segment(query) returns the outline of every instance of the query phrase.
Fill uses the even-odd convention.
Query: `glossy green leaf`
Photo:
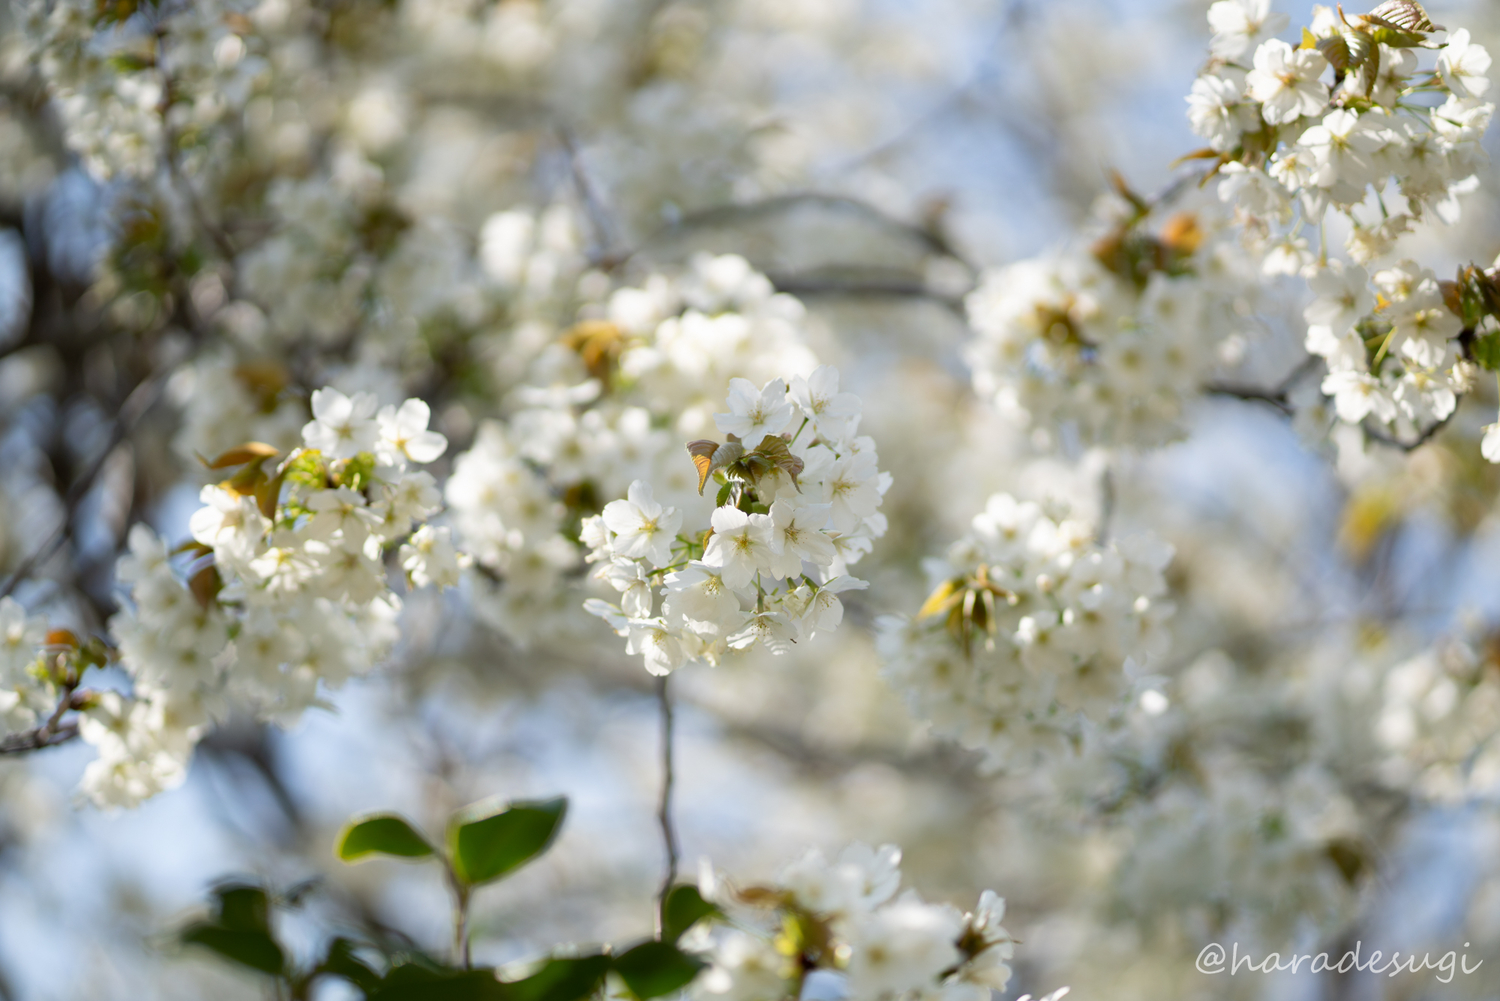
[[[518,801],[491,815],[468,819],[472,814],[462,810],[454,819],[449,832],[451,859],[455,873],[466,885],[477,886],[501,878],[542,853],[548,848],[561,827],[567,808],[566,797],[545,801]]]
[[[669,891],[662,909],[662,939],[674,943],[693,925],[704,918],[721,913],[716,905],[704,900],[697,887],[689,884],[679,884]]]
[[[615,958],[613,965],[631,991],[643,1001],[677,991],[693,981],[705,964],[696,958],[686,954],[671,943],[659,941],[646,941]]]
[[[507,996],[513,1001],[578,1001],[593,994],[611,967],[610,957],[602,955],[550,959],[537,972],[526,978],[507,984]]]
[[[213,891],[218,907],[218,925],[228,930],[269,932],[269,902],[267,894],[262,888],[243,884],[232,884],[218,887]]]
[[[339,857],[346,862],[353,862],[372,854],[380,854],[404,858],[424,858],[434,854],[434,848],[403,818],[393,814],[383,814],[352,822],[341,833],[336,850]]]
[[[228,928],[211,924],[192,925],[182,933],[181,940],[186,944],[200,945],[213,951],[228,960],[258,971],[275,975],[284,971],[285,959],[282,949],[266,931]]]
[[[509,996],[506,985],[497,980],[492,969],[457,970],[433,969],[413,964],[393,968],[375,989],[367,992],[368,1001],[506,1001]]]

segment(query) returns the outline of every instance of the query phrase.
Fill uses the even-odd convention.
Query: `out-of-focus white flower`
[[[1277,35],[1289,22],[1289,16],[1283,13],[1272,13],[1270,0],[1219,0],[1210,6],[1207,17],[1214,34],[1211,43],[1211,52],[1216,59],[1235,60],[1247,51],[1263,37]]]
[[[1489,91],[1491,82],[1487,76],[1492,64],[1492,58],[1484,47],[1472,41],[1470,32],[1466,29],[1458,29],[1451,33],[1439,56],[1438,70],[1443,81],[1458,98],[1479,98]]]

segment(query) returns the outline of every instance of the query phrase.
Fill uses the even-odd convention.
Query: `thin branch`
[[[73,522],[82,503],[115,450],[160,397],[172,366],[166,366],[163,370],[139,383],[127,397],[114,421],[109,439],[91,464],[69,489],[65,498],[63,518],[47,539],[23,561],[0,588],[0,599],[11,595],[19,584],[49,559],[71,535]]]
[[[1404,441],[1381,430],[1367,421],[1361,425],[1367,437],[1373,440],[1399,449],[1405,452],[1412,452],[1426,444],[1452,421],[1457,411],[1457,401],[1453,410],[1449,415],[1425,428],[1414,440]]]
[[[88,693],[80,693],[76,676],[63,686],[62,694],[54,711],[44,724],[27,731],[12,734],[0,740],[0,756],[25,754],[68,742],[80,736],[78,725],[75,721],[65,724],[61,721],[66,713],[83,709],[88,702]]]
[[[1109,542],[1111,524],[1117,502],[1115,483],[1112,468],[1106,464],[1100,478],[1100,510],[1096,536],[1097,545],[1104,546]]]
[[[665,906],[667,898],[676,880],[679,857],[679,844],[673,822],[671,809],[674,780],[673,741],[674,717],[667,676],[663,675],[657,681],[657,695],[660,708],[662,781],[657,816],[663,839],[666,858],[665,873],[658,896],[658,934],[665,925]]]
[[[681,218],[653,233],[621,258],[621,263],[659,241],[693,230],[715,225],[726,225],[794,209],[806,205],[812,205],[857,215],[919,242],[935,254],[951,257],[963,264],[973,274],[979,269],[971,262],[940,233],[920,225],[900,220],[859,199],[841,194],[814,191],[793,193],[765,198],[757,201],[722,205],[684,214]]]
[[[568,158],[570,173],[575,187],[594,231],[596,250],[591,256],[594,263],[608,269],[616,266],[631,255],[616,256],[614,248],[620,245],[617,227],[583,162],[581,152],[571,131],[567,126],[560,125],[556,130]]]
[[[0,756],[25,754],[66,743],[78,737],[79,733],[77,723],[68,723],[52,729],[44,726],[10,735],[0,740]]]
[[[1226,397],[1267,404],[1288,417],[1293,416],[1294,410],[1290,401],[1290,394],[1298,382],[1315,368],[1320,360],[1317,356],[1309,355],[1271,389],[1266,389],[1230,383],[1210,382],[1202,388],[1206,395]]]
[[[927,299],[957,313],[961,318],[966,315],[962,298],[940,294],[929,287],[925,282],[914,279],[894,279],[826,278],[811,276],[768,274],[768,278],[777,291],[798,296],[812,296],[823,295],[856,297],[863,296]]]

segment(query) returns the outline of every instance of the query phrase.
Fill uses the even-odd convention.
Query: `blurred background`
[[[973,397],[960,351],[968,335],[960,302],[981,270],[1090,240],[1111,169],[1145,194],[1171,185],[1174,159],[1202,145],[1187,128],[1184,98],[1207,53],[1206,2],[1051,0],[824,0],[561,2],[429,0],[311,5],[268,0],[257,8],[282,90],[244,113],[266,129],[266,161],[298,177],[338,173],[337,144],[362,149],[392,202],[472,248],[484,219],[517,206],[569,205],[592,254],[633,250],[625,276],[680,266],[697,251],[740,254],[809,306],[808,337],[865,403],[865,423],[896,483],[884,506],[892,529],[861,569],[873,587],[849,601],[845,628],[803,650],[678,674],[677,820],[685,862],[765,878],[810,846],[899,843],[909,885],[965,907],[986,887],[1009,899],[1007,925],[1021,942],[1010,997],[1072,985],[1074,998],[1482,998],[1500,995],[1500,774],[1484,765],[1499,713],[1483,692],[1435,726],[1455,744],[1391,765],[1372,736],[1391,671],[1461,643],[1480,667],[1476,691],[1500,676],[1500,567],[1495,476],[1474,445],[1495,412],[1494,389],[1482,386],[1432,445],[1410,454],[1295,426],[1270,406],[1208,397],[1194,406],[1187,440],[1149,453],[1049,452]],[[199,745],[186,785],[120,814],[80,804],[73,790],[93,751],[78,743],[0,763],[0,999],[260,997],[257,983],[171,941],[217,879],[244,875],[283,888],[317,880],[288,933],[308,946],[331,927],[387,928],[439,950],[450,933],[447,895],[430,873],[396,864],[339,865],[331,844],[351,813],[395,808],[435,830],[451,809],[482,797],[571,796],[573,812],[555,850],[476,904],[475,961],[509,963],[565,941],[604,942],[649,932],[663,860],[655,816],[660,750],[653,682],[607,630],[517,644],[476,620],[466,590],[408,600],[398,654],[287,729],[231,720]],[[1159,670],[1210,709],[1139,724],[1163,761],[1198,742],[1223,744],[1282,795],[1348,799],[1370,841],[1335,890],[1310,903],[1296,894],[1327,876],[1250,850],[1197,853],[1184,833],[1231,801],[1110,808],[1083,766],[991,775],[978,755],[931,737],[881,678],[872,639],[875,616],[918,608],[928,588],[919,561],[942,552],[995,490],[1064,501],[1120,533],[1148,527],[1175,544],[1173,649]],[[119,444],[110,415],[174,344],[100,277],[131,247],[128,183],[107,178],[61,144],[19,2],[0,13],[0,516],[0,571],[14,572],[63,518],[68,540],[16,589],[28,607],[96,632],[116,605],[112,568],[130,523],[146,520],[170,542],[184,538],[203,478],[182,456],[181,432],[204,377],[175,379]],[[1204,977],[1191,964],[1202,946],[1236,938],[1257,952],[1314,952],[1359,940],[1387,950],[1464,950],[1484,967],[1472,977]],[[1258,339],[1230,362],[1237,383],[1272,386],[1300,363],[1302,284],[1285,280],[1254,305]],[[456,456],[505,398],[438,364],[399,370],[408,390],[430,401]],[[1461,223],[1408,248],[1441,275],[1500,251],[1495,178],[1488,176]],[[1456,0],[1430,6],[1434,18],[1500,48],[1500,7]],[[462,334],[498,371],[521,326],[514,316]],[[464,47],[465,24],[506,23],[484,67]],[[1277,785],[1314,760],[1337,788]],[[306,42],[299,16],[323,25],[321,46]],[[96,461],[106,465],[78,497],[69,490]],[[425,265],[451,272],[437,240]],[[1278,4],[1302,25],[1311,6]],[[215,307],[227,293],[194,286]]]

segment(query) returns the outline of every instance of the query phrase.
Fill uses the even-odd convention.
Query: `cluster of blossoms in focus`
[[[1319,5],[1299,47],[1266,35],[1285,25],[1285,18],[1269,18],[1264,0],[1221,0],[1209,14],[1216,31],[1212,59],[1188,97],[1192,127],[1211,144],[1201,155],[1215,160],[1221,199],[1232,205],[1267,274],[1305,275],[1318,299],[1308,310],[1307,350],[1328,364],[1323,390],[1345,422],[1372,420],[1411,440],[1449,418],[1473,381],[1477,363],[1494,366],[1468,343],[1494,329],[1491,304],[1473,307],[1485,281],[1476,268],[1448,283],[1413,262],[1390,262],[1399,238],[1434,219],[1451,224],[1460,218],[1459,196],[1476,189],[1486,156],[1480,144],[1495,109],[1488,101],[1490,55],[1460,28],[1445,37],[1416,0],[1388,0],[1366,15],[1350,15]],[[1344,232],[1349,262],[1329,258],[1329,227]]]
[[[711,479],[717,488],[715,504],[705,523],[685,524],[685,512],[657,501],[651,484],[637,479],[624,499],[613,501],[581,527],[595,575],[620,593],[619,605],[591,598],[585,608],[608,621],[654,674],[665,674],[692,660],[716,664],[725,653],[762,643],[774,653],[785,653],[793,643],[836,628],[843,616],[839,593],[867,585],[847,573],[886,531],[886,518],[878,510],[892,479],[880,470],[873,440],[856,434],[862,408],[857,397],[838,391],[838,372],[823,365],[806,378],[774,379],[759,388],[745,379],[731,380],[727,412],[713,415],[724,442],[702,439],[687,444],[701,490]]]
[[[928,560],[927,572],[935,590],[914,619],[890,615],[879,620],[879,648],[886,678],[906,697],[916,717],[931,721],[937,732],[986,752],[993,764],[1012,765],[1079,738],[1081,720],[1103,721],[1143,677],[1147,664],[1164,653],[1169,639],[1164,624],[1173,611],[1162,572],[1172,557],[1172,547],[1151,536],[1137,535],[1101,546],[1090,523],[996,494],[943,559]]]
[[[973,912],[965,914],[950,906],[925,903],[911,889],[899,895],[901,851],[890,844],[876,850],[854,843],[832,861],[815,849],[784,869],[772,885],[738,887],[708,870],[700,890],[724,911],[724,921],[696,929],[683,944],[712,964],[692,990],[701,1001],[763,1001],[802,996],[821,978],[820,989],[840,988],[839,996],[940,1001],[984,1001],[1010,981],[1014,942],[1002,924],[1005,901],[985,890]]]
[[[458,582],[461,560],[444,529],[423,523],[442,506],[432,476],[410,467],[437,459],[447,447],[443,436],[427,429],[429,408],[419,399],[377,411],[373,397],[322,389],[312,395],[313,420],[303,429],[304,447],[283,456],[273,447],[250,442],[216,458],[211,467],[235,470],[228,480],[202,488],[203,507],[190,520],[192,540],[175,551],[141,524],[130,532],[130,554],[121,560],[116,574],[130,601],[110,622],[110,632],[131,691],[92,693],[82,708],[81,735],[100,750],[82,781],[88,795],[103,804],[129,805],[181,782],[194,745],[212,723],[234,709],[285,724],[319,702],[320,686],[336,687],[350,676],[370,669],[394,644],[400,600],[387,583],[386,555],[393,553],[411,586],[450,586]],[[185,576],[172,563],[180,552],[190,560]]]
[[[590,545],[579,537],[583,524],[639,480],[649,483],[655,501],[683,510],[700,503],[697,473],[681,452],[681,442],[715,433],[714,414],[737,377],[761,385],[783,373],[811,373],[818,363],[806,344],[802,303],[779,293],[740,256],[703,256],[676,275],[653,274],[640,286],[625,286],[582,308],[580,320],[540,347],[528,362],[524,380],[508,395],[513,407],[507,419],[482,422],[472,447],[458,457],[445,494],[463,549],[474,558],[473,589],[476,613],[521,644],[565,633],[580,607],[576,581]]]

